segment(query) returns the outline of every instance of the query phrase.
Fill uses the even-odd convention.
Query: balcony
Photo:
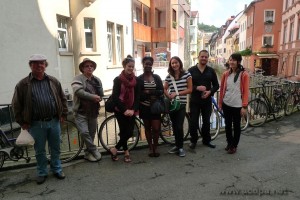
[[[167,41],[166,32],[166,28],[152,28],[152,42],[165,42]]]
[[[135,40],[145,42],[151,42],[151,27],[147,26],[144,25],[136,22],[134,22],[134,36]]]

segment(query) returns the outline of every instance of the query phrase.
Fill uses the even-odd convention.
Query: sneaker
[[[168,152],[170,154],[174,154],[179,152],[179,149],[175,146],[171,148]]]
[[[190,143],[189,146],[190,149],[195,149],[196,147],[196,143]]]
[[[94,157],[97,161],[101,160],[102,156],[100,152],[97,150],[96,150],[92,153]]]
[[[185,152],[183,148],[180,148],[178,151],[178,155],[181,157],[185,157],[186,153],[185,155]]]
[[[91,162],[96,162],[97,160],[91,153],[87,152],[86,152],[84,156],[84,160],[85,159]]]

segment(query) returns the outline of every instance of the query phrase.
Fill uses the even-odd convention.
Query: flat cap
[[[30,56],[29,61],[46,61],[47,59],[45,55],[39,54],[34,54]]]

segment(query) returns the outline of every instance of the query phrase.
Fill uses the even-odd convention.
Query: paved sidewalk
[[[123,162],[123,155],[118,162],[112,162],[109,156],[104,156],[100,163],[91,163],[84,160],[75,161],[64,165],[64,171],[67,176],[65,180],[58,180],[50,174],[45,183],[40,186],[35,183],[35,167],[0,172],[0,199],[8,200],[13,199],[88,199],[114,200],[119,199],[125,200],[134,199],[152,200],[163,199],[193,200],[200,199],[211,200],[226,199],[283,199],[300,199],[300,193],[299,189],[300,181],[300,111],[279,121],[272,121],[259,128],[249,128],[241,137],[240,145],[236,154],[232,155],[227,154],[224,149],[226,143],[224,134],[220,135],[214,142],[217,146],[216,150],[205,147],[199,143],[194,151],[188,149],[188,143],[184,144],[188,154],[183,158],[167,153],[169,145],[160,145],[161,156],[157,158],[147,157],[147,148],[131,151],[133,162],[129,164]]]

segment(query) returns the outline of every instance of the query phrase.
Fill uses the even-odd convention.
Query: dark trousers
[[[123,148],[123,150],[128,150],[127,142],[129,138],[133,135],[133,133],[135,122],[135,118],[133,115],[132,117],[126,116],[119,112],[115,112],[115,115],[117,119],[120,130],[120,139],[115,147],[115,148],[119,150],[122,146]]]
[[[183,148],[183,140],[184,132],[183,127],[186,110],[186,105],[181,105],[180,109],[178,111],[170,113],[170,116],[172,124],[173,131],[175,138],[175,144],[177,148]]]
[[[231,107],[223,103],[222,108],[223,106],[223,110],[225,121],[225,128],[227,143],[229,147],[237,147],[240,139],[241,131],[241,108]],[[233,129],[234,135],[232,132],[232,126],[233,124]]]
[[[202,120],[202,125],[201,130],[202,142],[204,143],[208,143],[211,141],[210,128],[210,117],[212,110],[212,106],[211,102],[203,104],[191,103],[190,106],[190,129],[191,143],[197,143],[198,138],[199,138],[198,134],[199,124],[199,116],[201,112]]]

